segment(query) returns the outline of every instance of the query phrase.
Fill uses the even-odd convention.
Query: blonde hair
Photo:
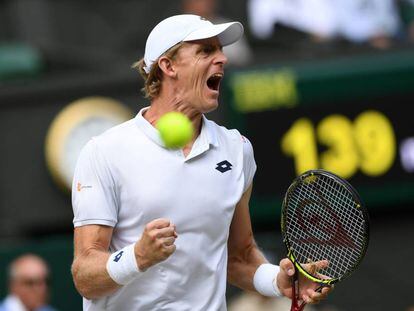
[[[133,64],[131,68],[137,69],[140,74],[144,80],[144,87],[141,89],[144,94],[145,98],[153,99],[159,95],[161,89],[162,75],[162,71],[158,65],[158,61],[154,61],[152,65],[149,73],[145,72],[144,68],[146,65],[143,57],[141,59]],[[180,42],[169,49],[159,57],[164,56],[174,61],[176,54],[183,44],[183,42]]]

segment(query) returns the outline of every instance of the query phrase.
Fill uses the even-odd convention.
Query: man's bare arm
[[[252,184],[242,196],[236,207],[230,229],[228,245],[228,282],[234,285],[245,290],[255,290],[253,284],[253,278],[256,271],[259,266],[267,261],[256,245],[253,236],[249,211],[249,202],[252,190]]]
[[[88,225],[75,228],[74,233],[74,260],[72,266],[72,273],[75,285],[80,294],[84,297],[90,299],[94,299],[111,294],[120,287],[110,277],[106,269],[106,264],[110,254],[108,250],[112,235],[113,227],[98,225]]]
[[[106,268],[108,259],[111,255],[108,251],[113,231],[113,227],[98,225],[88,225],[75,228],[74,237],[74,260],[72,266],[72,273],[75,285],[80,294],[84,297],[90,299],[94,299],[109,295],[120,287],[109,275]],[[169,220],[160,218],[152,221],[146,225],[140,239],[134,245],[134,253],[137,264],[140,271],[144,271],[150,267],[166,259],[174,252],[176,248],[174,244],[177,237],[175,226]]]

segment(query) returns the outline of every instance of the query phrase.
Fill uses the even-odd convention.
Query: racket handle
[[[291,307],[291,311],[302,311],[304,308],[306,304],[307,303],[302,302],[300,305],[296,304],[296,305]]]
[[[299,304],[299,286],[298,281],[296,276],[293,281],[292,287],[293,293],[293,297],[292,302],[291,311],[302,311],[304,308],[306,304],[305,300],[304,302],[303,300],[301,304]],[[327,285],[322,284],[314,291],[320,292]]]
[[[291,311],[302,311],[304,308],[306,304],[303,300],[300,304],[299,301],[300,301],[299,296],[299,286],[298,275],[296,270],[295,268],[295,273],[292,279],[292,298]]]

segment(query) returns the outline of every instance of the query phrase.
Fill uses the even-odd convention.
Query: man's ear
[[[163,74],[172,78],[175,78],[176,76],[176,72],[171,59],[170,59],[167,57],[163,56],[159,58],[158,63],[159,68],[162,70]]]

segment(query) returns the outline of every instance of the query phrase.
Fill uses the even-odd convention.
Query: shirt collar
[[[149,109],[149,107],[145,107],[140,110],[135,118],[135,121],[139,129],[149,138],[154,142],[159,145],[163,147],[165,147],[164,143],[163,142],[157,129],[149,122],[143,117],[143,113],[147,110]]]
[[[154,142],[160,146],[166,148],[161,138],[158,130],[149,122],[142,116],[144,112],[149,109],[149,107],[145,107],[140,110],[135,118],[135,121],[139,129],[143,131],[144,134]],[[200,134],[195,143],[193,148],[198,146],[194,146],[199,143],[203,145],[208,145],[206,146],[212,145],[216,147],[218,146],[218,142],[217,135],[215,128],[212,126],[211,121],[207,119],[203,114],[202,117],[202,126]]]
[[[218,142],[216,130],[213,126],[212,123],[212,121],[208,120],[203,114],[202,117],[202,122],[203,122],[201,131],[200,135],[203,134],[207,137],[206,138],[207,142],[215,147],[218,147],[219,143]]]

